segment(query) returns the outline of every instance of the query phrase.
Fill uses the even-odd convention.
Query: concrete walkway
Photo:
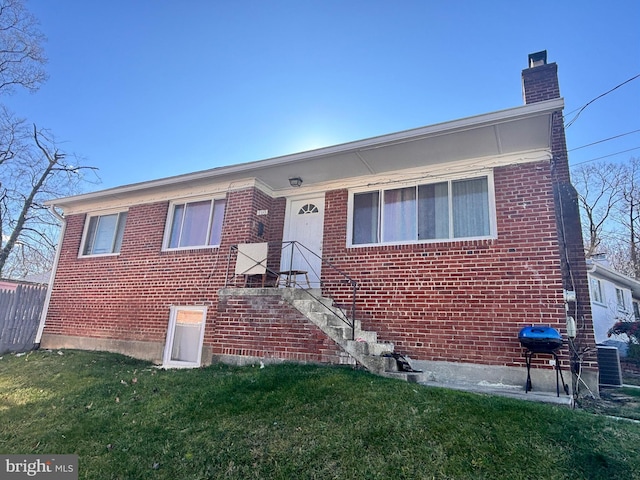
[[[566,395],[561,389],[560,396],[557,396],[556,392],[539,392],[533,391],[525,392],[524,388],[504,385],[483,384],[444,383],[431,381],[429,382],[420,382],[421,385],[465,391],[479,394],[494,395],[523,400],[553,404],[572,408],[574,403],[573,395]]]

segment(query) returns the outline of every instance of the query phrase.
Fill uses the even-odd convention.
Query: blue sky
[[[27,7],[37,16],[46,35],[49,79],[35,95],[21,92],[2,99],[16,114],[53,131],[63,150],[82,156],[84,164],[99,167],[102,184],[86,188],[93,190],[287,154],[522,105],[520,76],[530,53],[547,49],[549,62],[557,62],[566,117],[597,96],[640,73],[640,2],[634,0],[601,2],[544,0],[535,2],[496,1],[232,0],[27,0]],[[568,149],[640,129],[640,77],[589,105],[567,132]],[[640,131],[569,153],[572,164],[631,149],[606,160],[621,161],[640,154]]]

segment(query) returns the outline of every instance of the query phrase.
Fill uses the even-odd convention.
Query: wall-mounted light
[[[303,182],[302,178],[298,177],[291,177],[293,178],[289,178],[289,182],[292,187],[299,187],[301,186]]]

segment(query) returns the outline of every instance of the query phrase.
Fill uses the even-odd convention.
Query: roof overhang
[[[597,261],[587,260],[588,272],[591,274],[600,278],[606,279],[616,284],[627,288],[631,290],[632,296],[635,299],[640,299],[640,282],[634,279],[609,268]]]
[[[214,183],[229,184],[250,178],[255,179],[259,184],[273,192],[290,190],[289,178],[302,177],[305,186],[361,177],[380,175],[420,167],[436,167],[447,163],[482,158],[489,158],[551,150],[551,126],[553,113],[562,110],[564,103],[561,98],[532,104],[342,144],[258,161],[215,168],[207,170],[52,200],[46,203],[65,209],[75,209],[82,204],[116,200],[143,194],[152,194],[156,195],[189,186],[196,186]]]

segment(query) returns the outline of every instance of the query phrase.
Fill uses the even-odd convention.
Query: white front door
[[[322,263],[321,259],[322,253],[324,207],[324,196],[300,199],[290,201],[288,205],[283,242],[292,241],[299,242],[291,245],[284,244],[281,261],[281,270],[295,270],[307,272],[311,287],[319,287]],[[298,283],[304,282],[303,278],[297,278]]]
[[[196,367],[200,366],[207,306],[172,306],[171,308],[169,324],[163,359],[163,366],[168,367]]]

